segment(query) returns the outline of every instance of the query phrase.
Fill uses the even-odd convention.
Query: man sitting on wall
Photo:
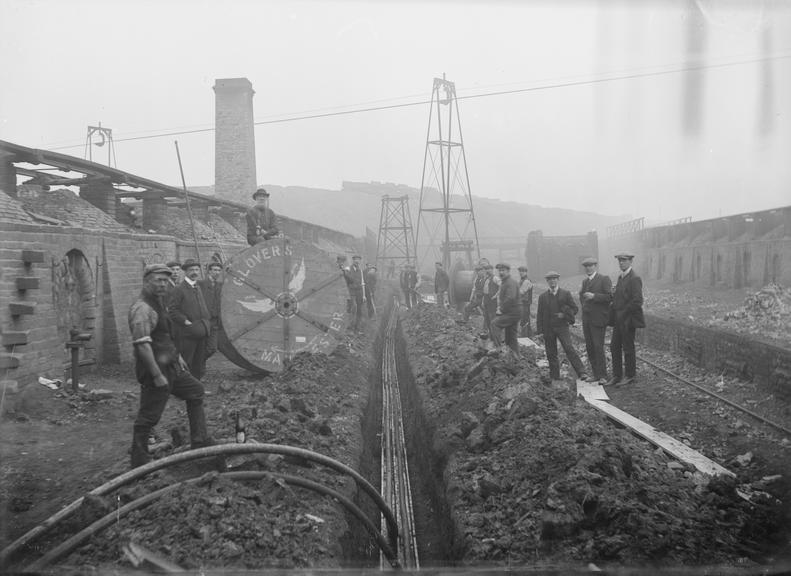
[[[259,188],[253,195],[255,205],[249,209],[246,214],[247,232],[247,238],[248,244],[252,246],[269,239],[276,237],[279,233],[277,225],[277,217],[275,213],[269,206],[269,193],[263,188]]]

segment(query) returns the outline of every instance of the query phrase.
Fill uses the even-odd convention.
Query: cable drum
[[[300,352],[331,353],[345,332],[348,291],[342,274],[334,260],[329,254],[309,243],[284,237],[271,239],[252,246],[233,256],[227,267],[221,302],[221,316],[224,333],[220,335],[219,349],[232,361],[246,369],[261,372],[276,372],[282,370],[284,362]]]
[[[461,309],[469,300],[474,280],[475,271],[466,269],[463,261],[457,260],[452,266],[449,274],[450,278],[449,294],[451,303],[458,309]]]

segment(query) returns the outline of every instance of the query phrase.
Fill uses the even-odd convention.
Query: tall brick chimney
[[[214,88],[216,114],[215,123],[215,194],[220,198],[250,204],[252,203],[252,194],[256,188],[256,171],[253,102],[254,91],[251,82],[246,78],[216,79]]]

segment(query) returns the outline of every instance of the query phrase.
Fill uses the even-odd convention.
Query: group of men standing
[[[560,378],[560,364],[558,354],[558,340],[578,378],[607,385],[632,383],[636,376],[636,362],[635,343],[636,329],[644,327],[642,281],[632,268],[633,254],[621,253],[616,256],[621,271],[614,287],[610,278],[598,272],[598,261],[594,258],[587,258],[581,262],[586,272],[579,293],[582,312],[582,326],[590,368],[589,374],[572,344],[570,326],[574,324],[579,308],[570,292],[559,287],[559,273],[552,271],[544,275],[549,289],[539,295],[536,318],[536,335],[542,337],[549,365],[550,379]],[[501,263],[493,267],[485,258],[476,266],[471,295],[463,310],[464,321],[477,309],[482,313],[485,332],[496,346],[505,345],[518,354],[518,336],[533,338],[530,316],[534,287],[526,266],[519,266],[519,279],[511,277],[509,264]],[[438,305],[445,306],[444,294],[447,290],[447,276],[440,263],[436,263],[435,288]],[[610,350],[612,362],[612,377],[608,378],[605,354],[605,338],[608,325],[612,327]]]
[[[139,298],[130,308],[128,318],[134,349],[136,378],[141,385],[140,406],[133,427],[133,438],[131,450],[131,464],[133,468],[151,461],[148,451],[149,435],[159,421],[171,394],[185,401],[190,431],[191,448],[196,448],[211,445],[212,441],[208,433],[203,405],[204,388],[200,380],[204,374],[206,359],[217,350],[217,333],[220,327],[220,303],[222,266],[216,262],[209,263],[207,279],[200,281],[200,264],[194,260],[188,259],[182,264],[176,261],[146,266],[143,275],[143,287]]]
[[[377,280],[377,266],[370,264],[363,268],[361,255],[352,255],[352,265],[346,267],[346,256],[339,256],[337,262],[346,282],[350,297],[347,301],[347,313],[352,314],[354,318],[352,328],[355,333],[359,332],[363,309],[366,308],[368,318],[374,317],[376,313],[375,295]]]
[[[579,378],[605,385],[624,384],[632,383],[636,376],[636,360],[635,343],[636,329],[644,327],[642,280],[632,269],[633,254],[621,253],[616,256],[621,271],[614,288],[609,277],[598,272],[598,261],[594,258],[586,258],[582,263],[586,274],[579,292],[579,297],[582,307],[582,322],[587,354],[592,374],[587,373],[571,341],[569,326],[573,324],[578,309],[570,292],[559,287],[559,274],[551,271],[545,275],[549,289],[539,296],[537,316],[537,333],[543,335],[552,380],[559,378],[558,339]],[[612,378],[608,379],[605,352],[605,336],[608,325],[612,327],[610,350],[612,363]]]

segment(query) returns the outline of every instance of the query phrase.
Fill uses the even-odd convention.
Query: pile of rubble
[[[791,345],[791,290],[775,283],[770,283],[759,290],[748,294],[733,292],[727,293],[686,289],[682,291],[665,288],[646,288],[645,306],[647,311],[662,316],[703,323],[709,326],[773,340],[786,345]]]
[[[427,421],[434,423],[436,429],[425,431],[450,483],[447,494],[457,532],[460,562],[468,566],[486,563],[515,566],[545,562],[579,566],[587,563],[673,566],[749,562],[746,558],[759,556],[780,532],[782,514],[778,502],[770,498],[744,499],[737,494],[737,480],[725,478],[710,480],[609,423],[606,418],[576,397],[569,385],[546,382],[534,356],[516,360],[484,351],[475,344],[473,326],[459,326],[447,311],[423,304],[407,314],[403,321],[414,378],[422,399]]]
[[[357,491],[352,479],[299,457],[268,454],[228,457],[229,471],[260,471],[274,474],[255,481],[235,482],[217,475],[212,459],[173,466],[104,498],[92,498],[83,508],[78,523],[58,527],[60,541],[73,529],[77,529],[115,509],[152,491],[203,474],[198,484],[183,485],[148,506],[124,516],[61,562],[60,566],[92,567],[105,572],[129,567],[129,559],[123,554],[121,544],[130,542],[185,569],[337,568],[345,564],[342,535],[361,528],[347,521],[347,511],[333,499],[287,483],[276,474],[296,475],[311,480],[353,499]],[[231,369],[210,371],[204,381],[212,393],[207,400],[208,425],[218,442],[235,442],[238,421],[244,428],[246,442],[283,444],[318,452],[357,469],[361,452],[360,417],[367,399],[368,352],[359,341],[349,342],[330,355],[298,355],[282,373],[258,379]],[[188,438],[183,405],[157,427],[159,437]],[[166,456],[180,448],[165,441],[156,456]],[[92,480],[95,486],[124,470],[115,469],[105,477]]]

